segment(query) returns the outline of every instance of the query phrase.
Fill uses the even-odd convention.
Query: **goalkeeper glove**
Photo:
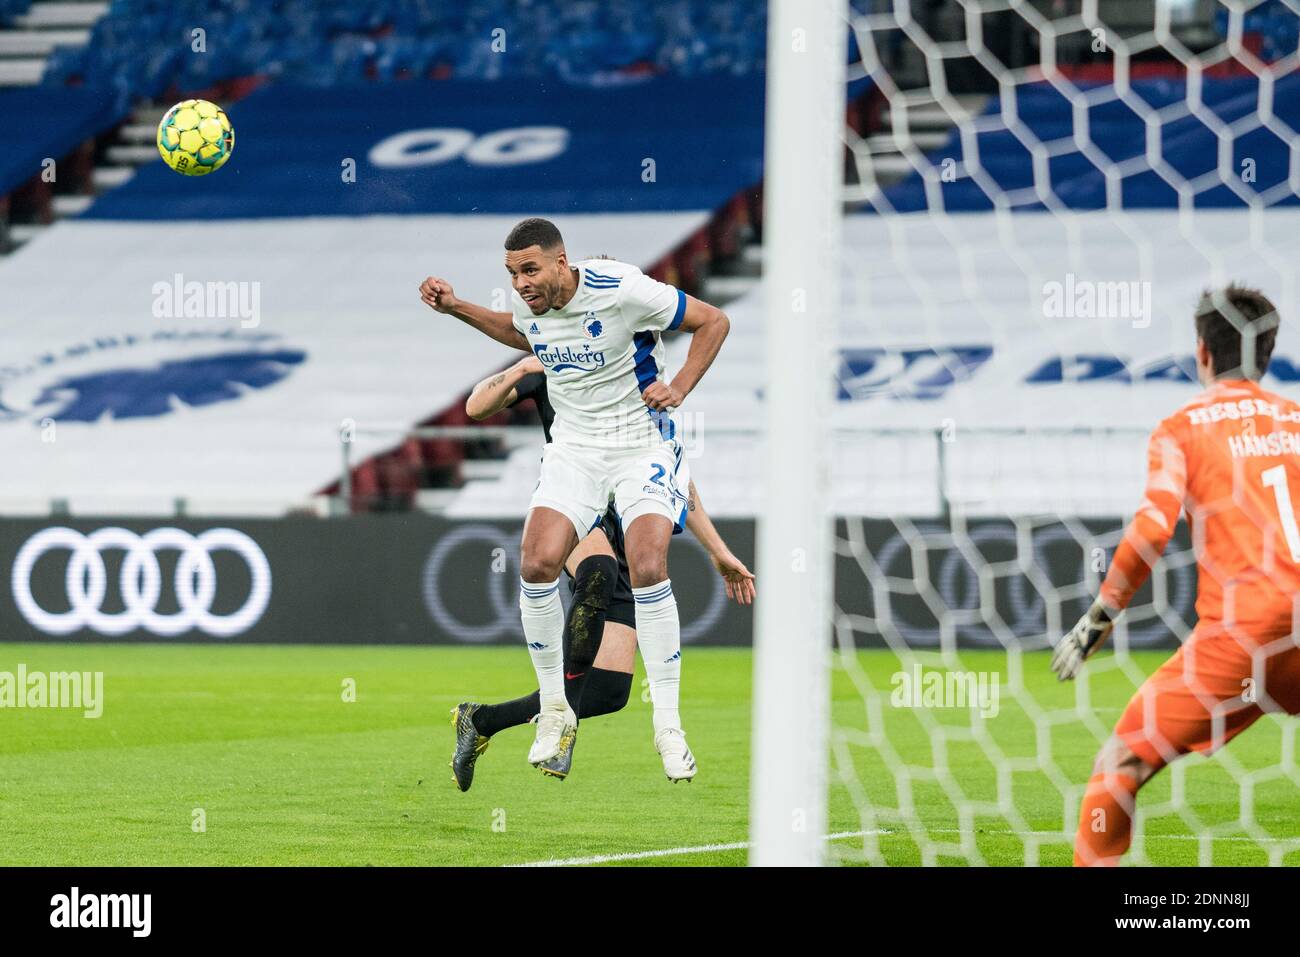
[[[1112,616],[1098,598],[1075,626],[1058,644],[1051,662],[1051,668],[1060,681],[1073,680],[1081,669],[1083,662],[1095,652],[1109,635],[1113,627]]]

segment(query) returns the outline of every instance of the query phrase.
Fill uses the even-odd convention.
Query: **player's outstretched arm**
[[[755,577],[743,563],[731,553],[702,505],[695,484],[692,480],[689,485],[687,527],[706,550],[715,568],[723,576],[728,597],[743,605],[752,603],[756,593],[754,581]]]
[[[513,325],[512,313],[494,311],[458,298],[449,282],[438,277],[428,277],[420,284],[420,295],[423,302],[435,311],[455,317],[495,340],[513,348],[526,352],[530,350],[527,340]]]
[[[1073,680],[1081,669],[1084,661],[1100,648],[1113,628],[1114,612],[1103,605],[1101,599],[1097,599],[1071,631],[1058,642],[1051,661],[1051,668],[1060,681]]]
[[[528,355],[504,371],[488,377],[476,384],[466,402],[466,413],[475,420],[486,419],[514,403],[517,397],[516,386],[521,379],[532,373],[542,373],[544,369],[540,361],[534,355]]]
[[[696,386],[716,357],[729,331],[729,319],[720,309],[691,296],[685,296],[686,307],[679,329],[693,335],[686,359],[671,384],[656,382],[647,387],[641,395],[649,408],[659,411],[678,407]]]
[[[1077,676],[1085,660],[1101,646],[1112,631],[1114,622],[1147,578],[1172,536],[1181,510],[1186,488],[1185,458],[1178,440],[1163,425],[1153,433],[1148,446],[1148,476],[1144,499],[1133,519],[1127,527],[1102,584],[1099,596],[1073,629],[1058,643],[1050,665],[1060,681],[1071,680]]]

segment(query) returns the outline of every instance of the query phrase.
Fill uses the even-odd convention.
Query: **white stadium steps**
[[[46,62],[44,56],[35,58],[12,58],[0,59],[0,87],[25,86],[33,86],[39,83],[43,75]]]
[[[166,109],[163,105],[151,102],[137,104],[129,121],[117,129],[115,136],[117,140],[104,150],[105,165],[96,167],[93,171],[93,185],[96,193],[102,193],[122,185],[131,179],[140,166],[160,160],[155,140],[158,121]]]
[[[124,143],[134,144],[147,143],[154,147],[156,156],[156,148],[155,143],[158,130],[158,121],[162,111],[161,108],[157,108],[158,116],[153,117],[153,122],[131,122],[121,127],[118,132],[119,139]]]
[[[16,245],[22,245],[36,238],[49,228],[46,224],[14,224],[8,227],[8,239]]]
[[[983,113],[988,100],[988,96],[973,94],[952,96],[942,103],[928,95],[918,102],[915,98],[900,98],[896,107],[890,103],[890,109],[896,108],[905,118],[908,129],[915,135],[925,131],[938,131],[946,133],[957,122],[965,122]],[[885,128],[891,127],[892,114],[886,110]]]
[[[58,46],[83,46],[89,41],[91,34],[89,30],[62,30],[0,30],[0,57],[46,57]]]
[[[966,123],[983,113],[989,98],[981,95],[946,96],[941,103],[928,89],[920,89],[896,98],[884,111],[880,131],[851,143],[859,178],[864,181],[873,180],[882,189],[905,178],[916,170],[917,166],[908,156],[913,151],[929,155],[942,148],[949,140],[957,122]],[[874,197],[877,193],[869,192],[863,198]]]
[[[711,275],[705,281],[702,298],[706,301],[721,308],[750,292],[759,283],[756,277],[744,275]]]
[[[148,162],[152,162],[160,159],[158,147],[151,143],[147,145],[113,145],[108,147],[105,152],[105,156],[111,164],[138,166]]]
[[[52,205],[57,218],[66,218],[79,215],[89,208],[94,200],[93,196],[85,195],[65,194],[52,197]]]
[[[83,47],[91,40],[93,25],[109,11],[110,4],[101,0],[83,2],[34,2],[25,13],[14,18],[7,29],[0,30],[0,88],[39,85],[44,77],[49,56],[59,47]],[[41,235],[48,227],[42,223],[16,223],[8,226],[0,243],[0,254],[10,253]],[[93,196],[73,195],[58,195],[52,198],[52,211],[56,219],[77,216],[93,202]],[[121,184],[130,178],[131,171],[102,173],[97,168],[93,173],[91,185],[97,193]]]
[[[136,106],[129,121],[117,129],[115,136],[117,140],[104,150],[105,165],[95,167],[92,175],[95,192],[102,193],[120,186],[129,181],[140,166],[160,160],[155,140],[158,121],[167,107],[151,102],[144,102]]]
[[[93,169],[93,184],[97,192],[103,192],[121,185],[128,181],[134,174],[134,167],[122,166],[103,166]]]
[[[911,146],[926,152],[940,148],[948,142],[949,136],[947,131],[940,130],[929,132],[914,132],[905,137],[897,137],[891,133],[879,133],[866,137],[866,145],[872,154],[899,153],[904,143],[909,141]]]
[[[34,2],[27,12],[15,18],[14,22],[15,26],[26,29],[47,29],[90,28],[109,11],[110,4],[101,0],[94,2],[68,2]]]
[[[108,12],[110,4],[101,0],[86,2],[35,2],[25,13],[15,17],[8,29],[0,30],[0,87],[39,85],[44,74],[48,57],[56,47],[81,47],[90,41],[94,24]]]
[[[104,164],[92,168],[90,185],[94,195],[72,194],[61,194],[51,197],[51,207],[56,220],[75,217],[83,213],[93,204],[95,196],[125,184],[140,166],[159,159],[157,148],[152,142],[157,129],[154,124],[129,123],[117,129],[115,142],[103,151]],[[42,223],[16,224],[10,227],[7,234],[10,253],[35,238],[47,227]],[[150,116],[155,112],[161,113],[161,108],[149,102],[137,108],[136,115]],[[6,61],[0,58],[0,69]],[[0,40],[6,34],[0,33]]]

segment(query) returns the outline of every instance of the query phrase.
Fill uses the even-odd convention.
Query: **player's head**
[[[1233,284],[1225,288],[1203,292],[1196,311],[1197,349],[1197,368],[1201,382],[1207,385],[1215,379],[1260,379],[1266,370],[1275,344],[1279,318],[1273,303],[1260,290]]]
[[[529,218],[517,223],[505,240],[505,264],[512,277],[512,285],[534,314],[539,315],[563,303],[562,291],[568,276],[569,266],[562,236],[557,227],[547,219]]]

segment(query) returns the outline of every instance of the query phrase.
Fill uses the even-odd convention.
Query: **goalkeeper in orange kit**
[[[1279,318],[1271,302],[1257,290],[1231,286],[1202,297],[1196,315],[1198,375],[1206,390],[1158,425],[1148,446],[1149,472],[1144,499],[1117,549],[1096,602],[1057,647],[1051,666],[1061,680],[1074,679],[1086,658],[1101,645],[1169,541],[1181,511],[1185,510],[1198,560],[1197,625],[1184,645],[1139,687],[1097,758],[1082,803],[1074,856],[1076,866],[1116,865],[1129,846],[1136,792],[1166,764],[1191,751],[1209,753],[1228,742],[1267,711],[1300,714],[1300,537],[1294,505],[1300,494],[1300,405],[1260,387],[1275,342]]]

